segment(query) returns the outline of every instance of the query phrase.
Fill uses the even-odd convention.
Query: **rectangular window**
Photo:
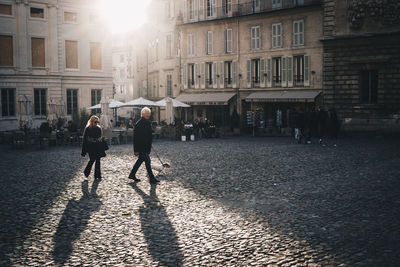
[[[232,0],[223,0],[223,10],[225,15],[231,16],[232,14]]]
[[[368,71],[362,71],[361,74],[360,88],[361,102],[364,103],[370,104],[377,103],[378,101],[378,71],[376,70],[370,70]]]
[[[93,106],[99,104],[101,100],[102,94],[102,90],[100,89],[92,89],[91,92],[91,106]],[[101,112],[101,109],[93,109],[92,112],[92,114],[97,114]]]
[[[272,0],[272,7],[273,9],[277,9],[282,8],[282,0]]]
[[[189,34],[188,37],[188,56],[194,56],[194,36],[193,34]]]
[[[45,39],[43,38],[31,38],[31,43],[32,63],[32,67],[45,67]]]
[[[189,0],[189,19],[191,19],[191,20],[195,18],[195,0]]]
[[[281,84],[281,57],[276,57],[278,58],[273,58],[272,61],[273,67],[272,65],[273,71],[273,85],[276,86],[280,86]]]
[[[172,86],[172,76],[173,75],[169,74],[167,76],[167,89],[166,93],[167,95],[165,96],[172,97],[173,97]]]
[[[3,117],[10,116],[15,116],[15,89],[13,88],[2,88],[1,91],[1,97],[2,115]]]
[[[38,88],[34,89],[34,111],[36,116],[46,116],[47,114],[47,99],[46,92],[47,90],[43,88]]]
[[[297,86],[303,86],[304,84],[304,55],[299,55],[301,56],[294,56],[293,59],[293,67],[294,81],[294,85]]]
[[[255,27],[251,27],[251,49],[254,50],[260,49],[261,40],[260,35],[260,26],[253,26]]]
[[[206,63],[206,72],[207,70],[206,77],[207,77],[206,80],[206,88],[211,88],[213,83],[213,63]]]
[[[189,88],[193,88],[195,83],[195,65],[193,64],[189,64],[189,78],[188,85],[189,83]]]
[[[77,13],[75,12],[66,12],[68,11],[64,12],[64,21],[66,22],[70,22],[77,23]]]
[[[39,8],[31,7],[30,10],[30,17],[35,18],[44,18],[44,10],[43,8]]]
[[[72,115],[78,113],[78,89],[67,89],[67,115]]]
[[[252,7],[251,5],[252,11],[253,12],[260,12],[260,0],[253,0],[251,1]]]
[[[213,33],[212,31],[208,31],[207,34],[207,46],[206,53],[209,54],[213,54]]]
[[[227,61],[226,63],[225,61],[224,73],[225,71],[225,87],[231,87],[232,83],[232,63],[231,61]]]
[[[12,66],[14,65],[13,58],[14,60],[13,45],[13,37],[11,36],[0,35],[0,66]]]
[[[77,69],[78,67],[78,42],[76,41],[65,40],[65,48],[66,64],[66,68],[71,69]]]
[[[216,0],[206,0],[207,2],[207,17],[211,17],[215,16],[216,10]]]
[[[12,5],[4,4],[0,4],[0,14],[3,15],[10,15],[11,17],[12,13]]]
[[[260,79],[260,59],[253,59],[251,62],[251,74],[253,75],[252,79],[252,83],[253,87],[259,87]]]
[[[304,21],[302,20],[298,20],[300,21],[294,21],[293,24],[293,45],[304,45]]]
[[[172,35],[170,34],[169,33],[166,37],[166,56],[167,58],[171,58],[172,56]]]
[[[225,43],[224,41],[225,47],[225,53],[231,53],[232,51],[232,29],[226,29],[224,33],[224,35]]]
[[[90,63],[91,69],[100,70],[102,69],[102,50],[101,43],[97,42],[91,42],[90,45]]]
[[[273,24],[272,27],[272,46],[273,48],[277,48],[282,47],[282,24],[280,23],[278,24]]]

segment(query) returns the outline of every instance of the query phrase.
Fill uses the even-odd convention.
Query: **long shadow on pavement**
[[[174,144],[177,148],[166,149],[169,157],[174,159],[173,165],[178,167],[172,168],[172,175],[179,178],[184,186],[233,209],[245,212],[250,210],[256,211],[267,224],[270,230],[295,240],[304,240],[311,247],[316,248],[321,255],[328,255],[339,263],[348,263],[362,262],[372,266],[394,266],[398,264],[398,256],[400,252],[400,214],[399,203],[400,194],[399,165],[400,153],[394,148],[400,144],[399,139],[383,140],[344,140],[338,148],[315,145],[293,145],[292,140],[256,139],[244,139],[239,142],[231,140],[200,142],[196,144]],[[183,149],[187,151],[184,158],[180,155]],[[212,161],[206,156],[213,152]]]
[[[88,183],[87,179],[82,182],[82,197],[77,201],[74,199],[69,200],[60,221],[56,232],[53,238],[54,244],[53,256],[55,263],[62,265],[67,261],[73,250],[73,244],[79,237],[81,233],[85,230],[92,213],[97,211],[101,208],[102,203],[96,193],[100,180],[95,179],[92,185],[90,194],[88,190]]]
[[[145,204],[139,208],[139,213],[141,224],[141,228],[148,245],[148,251],[154,260],[158,262],[160,266],[183,266],[183,256],[178,244],[178,238],[174,228],[169,219],[165,209],[159,202],[156,192],[156,185],[151,184],[150,195],[145,194],[141,189],[137,187],[136,183],[130,183],[129,185],[141,196]]]
[[[11,265],[11,259],[21,255],[15,255],[15,251],[21,249],[25,240],[42,216],[53,203],[53,201],[65,188],[76,172],[82,165],[85,160],[79,154],[79,149],[73,148],[57,148],[44,151],[27,151],[4,150],[0,152],[0,266],[7,266]]]

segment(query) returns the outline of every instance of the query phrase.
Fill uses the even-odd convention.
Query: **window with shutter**
[[[294,21],[293,24],[293,44],[296,45],[304,45],[304,24],[303,20],[298,20],[300,21]]]
[[[12,5],[6,4],[0,4],[0,14],[3,15],[7,15],[11,16],[12,14]]]
[[[91,42],[90,45],[90,63],[91,69],[97,70],[101,70],[102,68],[102,44],[99,42]]]
[[[310,86],[310,56],[306,55],[304,57],[304,86]]]
[[[247,87],[250,88],[251,88],[251,78],[252,80],[251,73],[251,60],[247,60]]]
[[[269,57],[267,60],[267,86],[270,87],[272,86],[272,59]]]
[[[32,67],[45,67],[45,39],[43,38],[31,38],[31,47],[32,63]]]
[[[78,42],[76,41],[65,40],[65,50],[66,64],[66,68],[71,69],[77,69],[78,67]]]
[[[237,86],[237,61],[233,61],[232,64],[232,84],[233,88],[236,88]]]
[[[14,65],[13,41],[13,37],[12,36],[0,35],[0,66],[6,66],[10,67]]]
[[[15,116],[15,104],[16,106],[15,99],[15,88],[1,88],[1,115],[2,117]]]

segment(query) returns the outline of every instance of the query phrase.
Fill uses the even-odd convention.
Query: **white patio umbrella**
[[[124,103],[116,100],[114,99],[109,99],[109,108],[111,108],[112,109],[121,107]],[[93,106],[92,106],[86,109],[92,110],[93,109],[100,109],[101,107],[101,103],[98,104]]]
[[[169,99],[171,100],[174,108],[179,107],[185,107],[185,108],[190,107],[190,105],[186,104],[175,99],[170,98],[171,97],[167,97],[161,100],[156,102],[158,104],[161,106],[166,106],[166,101]]]
[[[155,102],[142,98],[144,97],[139,97],[139,98],[132,100],[121,105],[121,107],[128,107],[145,106],[161,106]]]
[[[27,127],[25,128],[30,128],[33,126],[32,111],[32,101],[25,95],[20,95],[18,100],[19,106],[19,127],[22,128]]]
[[[169,98],[165,100],[166,104],[166,121],[169,125],[174,123],[174,113],[173,102],[171,98]]]
[[[107,129],[112,128],[111,120],[110,117],[109,113],[110,99],[108,98],[102,97],[101,101],[100,102],[101,109],[100,124],[103,129]]]
[[[57,120],[56,111],[56,106],[57,104],[55,100],[54,99],[50,99],[48,106],[47,119],[51,125]]]

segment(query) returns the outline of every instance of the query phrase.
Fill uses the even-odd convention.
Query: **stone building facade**
[[[322,81],[322,45],[320,41],[322,34],[323,7],[321,2],[312,0],[298,1],[286,0],[278,1],[206,0],[202,1],[188,0],[183,3],[182,21],[179,25],[182,51],[182,73],[184,90],[177,100],[185,101],[193,106],[188,115],[188,119],[207,118],[220,125],[226,125],[232,122],[233,113],[240,114],[242,127],[256,124],[260,130],[276,126],[278,112],[282,116],[283,122],[281,126],[286,127],[288,123],[289,112],[295,109],[313,109],[317,100],[321,101]],[[212,94],[221,101],[212,101]]]
[[[343,122],[343,129],[361,131],[375,130],[380,131],[400,131],[400,3],[395,0],[382,1],[332,0],[324,0],[324,9],[323,36],[322,41],[324,49],[323,57],[324,67],[324,102],[326,106],[335,108]]]
[[[22,1],[0,0],[0,73],[1,107],[0,130],[10,130],[18,128],[21,109],[19,100],[22,98],[32,103],[30,112],[33,116],[33,128],[39,127],[40,123],[46,120],[50,103],[57,105],[57,115],[71,119],[74,112],[98,103],[103,95],[112,97],[112,83],[111,40],[105,32],[97,30],[102,27],[94,2],[90,0],[80,1],[72,0],[60,1],[52,0]]]

